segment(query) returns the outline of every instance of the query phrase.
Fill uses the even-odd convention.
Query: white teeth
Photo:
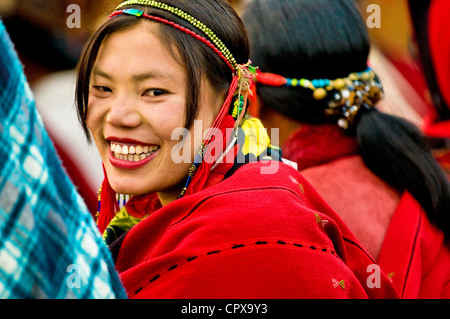
[[[153,145],[155,146],[129,145],[122,145],[111,142],[110,145],[110,149],[114,156],[119,159],[133,162],[134,161],[139,161],[144,159],[159,149],[159,146]]]

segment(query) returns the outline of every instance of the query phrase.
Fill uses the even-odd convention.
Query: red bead
[[[256,74],[256,79],[259,83],[270,86],[275,86],[277,87],[286,85],[287,81],[287,79],[282,76],[276,74],[270,73],[264,73],[260,72]]]

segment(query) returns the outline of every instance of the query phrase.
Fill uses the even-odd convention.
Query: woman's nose
[[[141,118],[135,107],[136,104],[131,97],[122,96],[115,99],[110,107],[107,115],[106,120],[109,124],[120,127],[126,127],[131,128],[139,126],[142,123]]]

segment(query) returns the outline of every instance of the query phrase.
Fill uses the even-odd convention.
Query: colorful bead
[[[327,91],[323,88],[319,88],[315,90],[314,89],[313,96],[316,100],[320,100],[324,99],[327,95]]]
[[[340,127],[345,130],[347,129],[349,125],[347,124],[349,124],[347,120],[343,118],[339,119],[337,123],[339,127]]]
[[[333,85],[336,90],[340,90],[345,87],[345,81],[342,79],[336,79],[333,84]]]
[[[310,81],[306,79],[300,79],[300,85],[305,88],[315,89],[314,88],[314,87],[311,82],[312,81]]]
[[[122,10],[122,12],[139,17],[143,14],[143,11],[137,9],[131,8],[130,9],[126,9]]]
[[[234,107],[232,113],[232,117],[236,120],[239,115],[242,112],[244,104],[244,97],[241,95],[239,95],[239,97],[234,103]]]
[[[357,78],[359,78],[357,73],[351,73],[348,77],[351,81],[355,81],[359,79]]]
[[[257,82],[258,82],[265,85],[278,87],[279,86],[283,86],[287,84],[288,79],[276,74],[270,73],[262,73],[258,72],[260,73],[256,73],[256,78]]]

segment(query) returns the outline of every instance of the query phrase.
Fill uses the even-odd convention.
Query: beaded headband
[[[256,81],[264,85],[280,87],[280,86],[301,87],[313,90],[313,95],[315,99],[320,100],[324,99],[327,95],[327,91],[336,90],[340,90],[344,88],[353,86],[353,81],[362,81],[366,82],[375,80],[375,74],[371,68],[367,68],[365,71],[357,73],[356,72],[352,73],[346,78],[339,78],[334,80],[324,79],[318,79],[310,80],[302,78],[301,79],[291,78],[286,78],[278,74],[258,72],[256,74]]]
[[[169,12],[182,18],[191,24],[191,25],[200,30],[205,34],[226,59],[228,64],[234,71],[238,71],[238,65],[235,59],[228,49],[221,40],[217,37],[213,31],[204,24],[189,14],[175,7],[157,1],[147,0],[130,0],[122,3],[114,10],[116,11],[126,6],[133,5],[139,5],[152,7]]]
[[[212,49],[230,68],[230,69],[234,71],[234,67],[230,64],[229,60],[224,56],[222,52],[217,49],[211,42],[204,38],[200,36],[196,33],[173,22],[166,19],[155,16],[149,15],[140,10],[132,8],[134,9],[125,9],[116,11],[111,14],[109,18],[124,14],[132,15],[138,17],[142,17],[162,23],[169,25],[179,30],[188,34],[202,42]]]
[[[169,25],[193,37],[202,42],[215,52],[228,66],[232,71],[234,76],[238,77],[239,96],[242,91],[249,89],[250,94],[252,94],[250,87],[253,79],[255,78],[255,72],[256,68],[251,66],[251,62],[250,60],[245,64],[238,64],[233,56],[224,44],[211,29],[201,22],[187,13],[175,7],[157,1],[149,0],[129,0],[120,4],[109,17],[109,19],[119,15],[126,14],[138,17],[143,17],[155,21]],[[132,5],[149,6],[169,12],[186,20],[193,26],[203,32],[209,39],[209,40],[205,38],[193,31],[171,21],[163,18],[147,14],[141,10],[134,8],[120,9]]]
[[[328,107],[324,111],[327,116],[339,116],[338,125],[345,129],[354,124],[355,119],[359,111],[374,108],[376,103],[382,98],[383,89],[374,72],[369,66],[365,71],[351,73],[347,78],[340,78],[332,80],[328,79],[316,79],[312,80],[304,79],[286,78],[280,75],[272,73],[264,73],[254,69],[256,83],[257,82],[263,85],[278,87],[288,86],[289,87],[302,87],[313,91],[313,97],[317,100],[325,100],[327,97]]]

